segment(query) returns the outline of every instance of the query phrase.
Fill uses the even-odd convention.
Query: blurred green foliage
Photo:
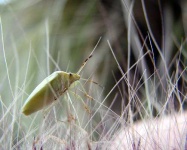
[[[1,72],[0,76],[1,82],[1,94],[2,100],[8,105],[14,98],[23,103],[27,95],[20,96],[19,92],[23,91],[29,94],[36,85],[41,82],[43,78],[47,76],[56,70],[67,70],[72,72],[76,72],[85,58],[89,55],[100,37],[103,37],[94,54],[93,59],[89,62],[87,67],[84,72],[84,77],[86,78],[93,74],[95,79],[101,84],[105,86],[105,95],[115,85],[114,75],[118,81],[122,75],[117,66],[111,54],[110,49],[106,41],[108,38],[112,46],[114,52],[124,72],[128,71],[128,59],[131,66],[138,60],[144,40],[148,47],[142,49],[145,52],[151,49],[154,53],[155,64],[152,63],[150,57],[146,58],[145,62],[147,71],[149,77],[158,68],[160,76],[164,76],[166,70],[161,67],[163,62],[158,49],[158,46],[166,60],[166,65],[170,66],[169,71],[171,76],[172,72],[176,70],[175,61],[177,60],[181,43],[184,42],[183,45],[181,60],[185,63],[180,67],[182,71],[186,65],[186,43],[185,39],[186,23],[186,15],[185,6],[187,5],[185,1],[168,1],[156,2],[145,0],[146,1],[124,1],[124,2],[107,0],[93,1],[79,0],[75,1],[71,0],[54,0],[22,1],[14,0],[6,5],[0,5],[1,21],[3,28],[1,36],[3,32],[3,42],[1,38],[1,51],[0,62]],[[119,96],[117,101],[114,105],[115,110],[120,114],[119,108],[121,104],[121,98],[127,105],[129,95],[126,82],[123,81],[119,86],[122,90],[123,96]],[[138,82],[143,72],[142,68],[138,66],[138,73],[135,68],[129,73],[131,78],[130,83],[134,85]],[[131,43],[128,43],[128,32],[130,28],[128,24],[130,20],[136,30],[137,35],[130,32]],[[167,95],[162,93],[159,98],[163,103]],[[159,85],[158,91],[163,91],[162,88],[167,89],[167,85],[163,87]],[[2,44],[4,41],[4,49],[6,56],[4,57],[2,50]],[[152,32],[153,36],[148,39],[148,32]],[[114,93],[110,98],[112,100],[118,89],[116,89]],[[143,2],[145,3],[146,12],[143,11]],[[145,95],[145,89],[138,95]],[[148,24],[145,20],[145,14],[147,14]],[[8,70],[10,78],[10,84],[7,75]],[[130,17],[131,5],[133,9]],[[149,23],[151,31],[147,28]],[[152,42],[154,36],[156,43]],[[8,67],[4,64],[6,59]],[[167,78],[163,83],[167,83]],[[186,88],[182,90],[186,93]],[[128,45],[130,51],[128,52]]]
[[[33,136],[29,135],[35,132],[35,125],[38,130],[46,130],[50,129],[52,123],[48,120],[43,121],[45,128],[40,129],[36,124],[35,119],[29,118],[30,120],[26,122],[21,116],[20,109],[25,100],[32,91],[43,79],[56,70],[61,70],[71,72],[77,72],[82,63],[94,48],[100,37],[102,38],[94,53],[93,57],[87,64],[83,72],[82,77],[87,79],[91,76],[93,80],[105,87],[101,97],[101,102],[113,87],[116,82],[127,72],[123,79],[106,100],[108,106],[112,103],[111,108],[120,115],[120,118],[139,120],[146,116],[156,116],[163,112],[163,106],[169,113],[171,110],[178,111],[186,109],[187,77],[186,69],[187,63],[187,46],[186,42],[187,24],[187,2],[183,0],[178,1],[174,0],[152,1],[148,0],[125,0],[121,1],[107,0],[94,0],[90,1],[82,0],[26,0],[22,1],[18,0],[13,0],[8,3],[0,5],[1,28],[0,31],[0,115],[0,143],[12,138],[13,146],[20,142],[26,144],[23,140],[25,135],[28,141],[33,141]],[[103,112],[98,110],[93,122],[94,128],[102,118]],[[128,70],[146,52],[150,52],[132,70]],[[95,131],[98,139],[103,135],[103,125],[101,122],[100,132]],[[112,54],[107,41],[108,39],[119,64],[118,66]],[[112,120],[104,126],[106,130],[110,128]],[[59,127],[61,136],[66,131]],[[98,88],[95,95],[99,95],[101,90]],[[94,91],[94,88],[90,89],[86,88],[87,91]],[[25,127],[29,127],[34,127],[28,131]],[[62,111],[62,108],[56,108]],[[58,130],[58,124],[52,124],[57,126]],[[117,127],[111,131],[117,130]],[[12,145],[8,143],[7,147]],[[38,119],[40,123],[42,119]]]

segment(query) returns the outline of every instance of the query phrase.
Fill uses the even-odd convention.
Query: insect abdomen
[[[50,104],[54,101],[54,95],[52,91],[50,89],[46,90],[45,89],[47,88],[44,88],[43,91],[41,91],[32,97],[28,97],[26,105],[24,106],[22,111],[25,115],[29,115],[37,111],[42,109],[44,107]]]
[[[51,75],[43,80],[34,90],[31,94],[26,101],[24,107],[23,105],[22,111],[25,115],[29,115],[39,110],[40,110],[46,106],[50,104],[59,97],[59,90],[61,87],[60,80],[60,76],[57,71]]]

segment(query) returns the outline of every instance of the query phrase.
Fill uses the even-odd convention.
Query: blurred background
[[[171,77],[176,71],[176,65],[179,65],[178,70],[179,75],[185,67],[187,54],[186,47],[187,17],[186,0],[175,1],[177,0],[152,1],[146,0],[142,1],[114,1],[108,0],[92,1],[78,0],[74,1],[70,0],[67,1],[63,0],[46,0],[24,1],[11,0],[9,1],[2,1],[0,8],[2,29],[1,32],[1,49],[0,62],[1,72],[0,76],[1,82],[1,95],[2,99],[6,99],[4,103],[8,104],[19,92],[22,87],[26,85],[26,92],[30,93],[35,86],[44,78],[56,70],[61,70],[75,72],[78,70],[84,60],[94,48],[100,37],[102,38],[94,53],[94,56],[88,64],[90,66],[84,69],[85,78],[94,74],[94,77],[97,82],[105,87],[105,94],[108,93],[115,83],[122,75],[115,62],[107,42],[108,39],[121,67],[124,72],[137,61],[141,54],[152,50],[154,58],[147,55],[144,61],[144,67],[140,66],[136,67],[130,71],[128,79],[131,85],[135,87],[145,69],[148,78],[152,74],[157,74],[157,79],[159,75],[162,82],[157,89],[159,93],[158,100],[163,102],[167,93],[162,92],[167,90],[167,76]],[[114,108],[118,111],[118,105],[121,98],[128,104],[128,89],[122,89],[124,95],[116,101]],[[179,80],[181,93],[186,93],[186,86],[184,80],[186,80],[186,73],[185,72]],[[125,88],[126,84],[124,80],[119,84]],[[164,64],[168,67],[164,69]],[[7,70],[9,73],[9,78],[7,75]],[[4,48],[5,54],[2,53]],[[176,64],[179,59],[181,60]]]
[[[82,73],[82,77],[86,79],[90,77],[104,87],[102,97],[104,98],[114,86],[117,81],[123,76],[124,78],[106,99],[105,105],[111,108],[114,112],[128,120],[129,118],[129,113],[132,113],[132,120],[140,120],[142,116],[146,116],[147,110],[153,117],[164,113],[177,112],[186,109],[187,77],[186,67],[187,63],[187,47],[186,43],[187,25],[187,1],[183,0],[164,0],[160,1],[148,0],[119,0],[115,1],[111,0],[94,0],[90,1],[82,0],[35,0],[31,1],[27,0],[23,1],[15,0],[3,0],[0,5],[1,28],[0,33],[0,98],[1,99],[0,108],[1,112],[0,117],[4,119],[5,111],[9,109],[12,114],[20,114],[20,109],[28,95],[45,77],[57,70],[61,70],[69,72],[77,72],[82,63],[96,46],[92,59],[87,64]],[[114,53],[119,65],[115,61],[113,53]],[[99,40],[99,44],[96,45]]]

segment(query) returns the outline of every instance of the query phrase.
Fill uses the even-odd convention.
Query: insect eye
[[[72,77],[72,73],[70,73],[69,76]]]

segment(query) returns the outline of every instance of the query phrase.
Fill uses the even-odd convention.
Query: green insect
[[[26,101],[22,108],[22,113],[26,115],[29,115],[40,110],[54,102],[56,100],[65,93],[72,84],[73,83],[78,80],[80,79],[80,73],[86,64],[86,63],[92,56],[93,51],[90,55],[84,62],[77,73],[69,73],[62,71],[57,71],[53,73],[49,76],[44,79],[33,91],[29,96]]]

